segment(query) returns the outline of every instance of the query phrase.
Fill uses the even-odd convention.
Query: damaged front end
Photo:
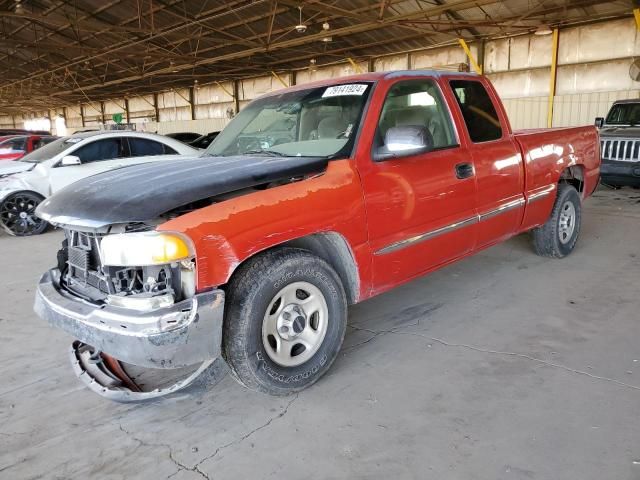
[[[220,370],[213,360],[220,357],[225,292],[217,289],[199,293],[195,291],[195,256],[189,240],[181,235],[155,231],[152,225],[126,225],[94,230],[65,226],[65,238],[58,254],[58,266],[43,275],[38,286],[34,310],[52,325],[66,331],[76,339],[70,353],[74,370],[80,379],[95,392],[113,400],[124,401],[144,400],[174,392],[189,385],[205,371]]]

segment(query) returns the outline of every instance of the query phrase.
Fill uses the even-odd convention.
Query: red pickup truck
[[[56,267],[43,275],[37,291],[35,308],[39,315],[76,337],[71,356],[77,374],[95,391],[118,401],[146,398],[182,387],[220,356],[225,359],[236,379],[249,388],[277,395],[287,394],[311,385],[327,371],[340,350],[347,324],[347,307],[523,232],[531,232],[535,252],[546,257],[564,257],[574,249],[581,226],[582,203],[598,185],[600,160],[598,135],[594,126],[513,132],[498,96],[487,78],[470,74],[427,71],[367,74],[296,86],[258,98],[239,113],[200,158],[127,167],[84,179],[45,200],[37,209],[38,216],[63,228],[66,234]],[[129,372],[135,366],[156,369],[195,368],[189,376],[169,389],[138,392]]]

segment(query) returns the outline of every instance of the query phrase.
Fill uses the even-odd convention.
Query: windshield
[[[605,123],[609,125],[627,125],[632,126],[640,124],[640,103],[625,103],[623,104],[614,104],[607,116]]]
[[[47,144],[37,149],[21,158],[20,161],[32,163],[39,163],[50,159],[74,145],[83,140],[81,137],[64,137]]]
[[[0,141],[0,154],[23,152],[26,150],[26,143],[27,137],[23,136],[19,136],[15,137],[11,137],[7,139]]]
[[[371,89],[371,83],[355,83],[350,84],[327,86],[273,95],[254,101],[241,111],[208,148],[204,155],[227,156],[249,154],[263,154],[268,155],[326,157],[349,156],[353,147],[364,107]]]

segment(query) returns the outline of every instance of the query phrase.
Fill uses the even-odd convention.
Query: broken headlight
[[[102,263],[107,266],[144,266],[169,264],[194,258],[194,249],[190,239],[178,233],[149,231],[145,232],[114,234],[103,237],[100,246]]]

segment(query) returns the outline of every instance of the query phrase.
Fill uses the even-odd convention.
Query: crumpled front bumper
[[[71,295],[60,287],[60,271],[53,268],[42,276],[37,289],[34,308],[35,312],[52,325],[65,331],[78,340],[121,361],[143,367],[159,369],[182,368],[211,360],[220,356],[224,305],[224,291],[216,290],[197,294],[190,299],[179,302],[171,306],[148,312],[144,312],[106,305],[98,306]]]

